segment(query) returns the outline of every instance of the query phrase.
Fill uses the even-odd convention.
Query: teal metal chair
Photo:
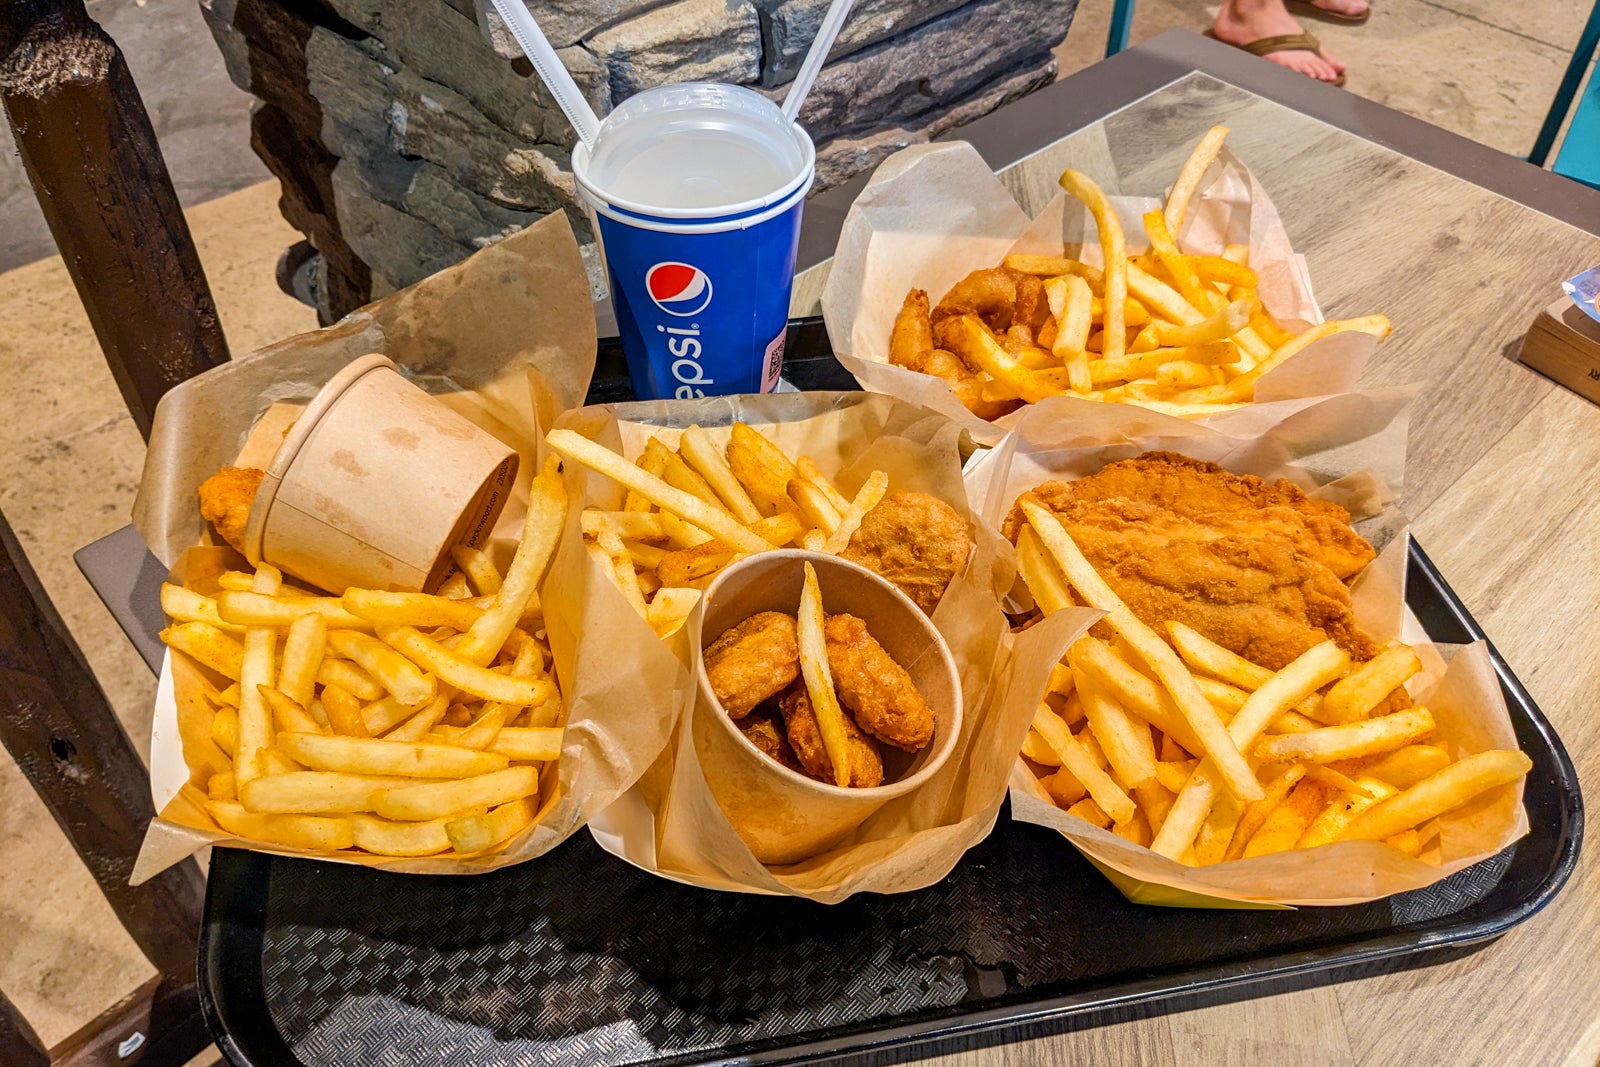
[[[1591,77],[1580,98],[1579,87],[1600,46],[1600,0],[1596,0],[1528,160],[1542,167],[1570,110],[1571,122],[1551,170],[1594,188],[1600,188],[1600,78]]]
[[[1107,58],[1128,48],[1135,0],[1114,0],[1106,53]]]

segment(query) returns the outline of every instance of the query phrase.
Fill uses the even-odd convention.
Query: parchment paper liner
[[[1314,496],[1333,499],[1351,509],[1359,530],[1382,549],[1379,556],[1353,583],[1353,608],[1364,629],[1378,640],[1398,639],[1417,646],[1425,669],[1407,685],[1413,697],[1433,712],[1439,726],[1434,743],[1449,745],[1456,754],[1519,746],[1484,643],[1462,646],[1433,645],[1403,601],[1409,535],[1388,491],[1370,468],[1399,469],[1407,391],[1391,390],[1323,399],[1278,423],[1257,423],[1251,436],[1231,437],[1212,426],[1106,405],[1100,424],[1074,429],[1035,409],[978,473],[987,483],[984,517],[997,526],[1020,493],[1050,478],[1067,480],[1092,473],[1107,463],[1157,447],[1217,462],[1235,473],[1290,479]],[[1498,789],[1439,822],[1438,866],[1369,842],[1347,842],[1197,868],[1185,867],[1069,815],[1054,805],[1024,761],[1017,759],[1011,778],[1012,818],[1056,828],[1097,865],[1117,875],[1112,881],[1133,901],[1174,906],[1223,907],[1257,904],[1326,905],[1359,903],[1429,885],[1504,848],[1528,831],[1520,783]]]
[[[956,658],[966,704],[960,745],[942,770],[916,792],[885,805],[840,847],[789,867],[768,868],[758,863],[738,837],[707,788],[683,714],[673,743],[637,785],[591,823],[594,835],[605,849],[655,874],[698,886],[731,891],[794,895],[831,903],[861,891],[903,892],[936,882],[989,831],[1004,793],[1006,779],[1034,707],[1043,694],[1050,661],[1033,654],[1085,629],[1094,614],[1075,612],[1013,639],[999,604],[1014,580],[1013,553],[992,529],[976,522],[974,554],[965,574],[954,581],[932,617]],[[805,393],[630,404],[571,412],[561,422],[634,457],[652,431],[672,443],[673,431],[697,422],[721,440],[719,428],[741,419],[761,428],[789,453],[808,454],[849,494],[876,468],[888,472],[892,490],[927,491],[975,519],[960,473],[960,429],[942,416],[887,397],[856,393]],[[585,652],[635,665],[627,675],[628,698],[651,713],[668,700],[679,713],[694,699],[691,651],[702,646],[698,611],[672,641],[640,646],[649,629],[641,620],[619,619],[614,632],[584,631]],[[580,477],[568,464],[570,486],[588,485],[592,504],[614,508],[622,495],[608,480]],[[623,601],[597,570],[589,576],[590,598]],[[567,544],[562,551],[584,554],[581,546]]]
[[[835,354],[866,390],[891,394],[949,415],[983,444],[994,444],[1031,409],[1028,405],[990,424],[970,414],[941,379],[889,364],[888,344],[892,324],[909,288],[924,288],[934,303],[971,270],[998,265],[1008,253],[1069,254],[1094,265],[1104,265],[1089,210],[1063,192],[1030,221],[982,157],[965,141],[907,147],[884,161],[852,206],[843,225],[822,298],[822,308]],[[1265,307],[1292,332],[1324,320],[1312,293],[1304,258],[1293,252],[1278,213],[1260,183],[1231,151],[1224,148],[1190,207],[1177,239],[1183,252],[1220,255],[1227,243],[1247,243]],[[1255,406],[1352,390],[1377,342],[1366,334],[1343,334],[1314,343],[1257,382]],[[1130,255],[1146,248],[1141,214],[1161,205],[1161,189],[1126,190],[1115,174],[1089,168],[1118,211]],[[1062,395],[1030,406],[1061,419],[1086,417],[1086,409],[1109,405]],[[1195,421],[1209,422],[1230,417],[1226,412]]]
[[[203,536],[194,496],[200,481],[241,453],[253,463],[271,455],[274,439],[327,378],[358,355],[381,350],[428,391],[520,452],[518,483],[490,541],[502,566],[507,562],[526,513],[527,484],[543,456],[543,429],[584,396],[594,364],[595,328],[580,256],[569,226],[558,213],[401,292],[360,310],[333,327],[289,339],[196,378],[170,392],[158,409],[135,516],[148,545],[173,568],[174,581],[245,564],[230,548],[195,545]],[[653,719],[630,700],[618,698],[615,663],[577,654],[568,636],[590,626],[609,628],[611,604],[596,615],[573,568],[587,563],[559,551],[541,589],[555,672],[569,716],[557,773],[543,776],[540,817],[532,828],[497,854],[464,859],[372,857],[350,853],[313,853],[243,841],[220,832],[204,811],[204,793],[191,782],[183,746],[190,745],[192,762],[204,766],[211,743],[207,736],[180,737],[178,703],[206,700],[206,672],[186,656],[169,652],[159,684],[152,734],[152,793],[159,816],[148,830],[133,879],[137,883],[207,845],[224,844],[411,873],[482,873],[529,859],[553,848],[624,791],[664,748],[674,721],[669,713]],[[565,538],[577,542],[578,508],[572,508]]]

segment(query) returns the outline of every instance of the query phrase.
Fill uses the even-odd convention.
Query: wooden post
[[[0,1063],[12,1067],[49,1067],[51,1058],[35,1032],[8,999],[0,991]]]
[[[135,423],[147,436],[156,402],[171,387],[229,357],[209,288],[148,117],[120,50],[86,12],[82,0],[9,0],[0,6],[0,98],[13,129],[16,144],[48,224]]]
[[[0,738],[92,874],[123,926],[159,973],[175,986],[193,986],[203,903],[203,879],[191,859],[134,888],[127,885],[142,838],[153,813],[148,773],[60,618],[45,595],[4,517],[0,514]]]

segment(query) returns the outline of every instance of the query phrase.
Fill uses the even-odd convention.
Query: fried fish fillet
[[[787,732],[787,739],[804,772],[811,777],[831,784],[835,782],[833,764],[822,741],[820,730],[810,698],[803,682],[797,682],[782,694],[779,704]],[[884,776],[883,762],[878,743],[861,729],[850,715],[844,715],[844,722],[848,748],[849,788],[871,788],[882,784]]]
[[[840,557],[865,566],[892,582],[926,613],[931,614],[954,576],[961,572],[974,545],[966,523],[950,504],[926,493],[898,492],[886,497],[866,514]]]
[[[1088,559],[1137,616],[1158,629],[1167,619],[1184,622],[1230,650],[1270,669],[1280,669],[1320,640],[1334,639],[1358,661],[1370,659],[1379,649],[1356,623],[1346,582],[1376,555],[1370,545],[1350,528],[1348,513],[1334,504],[1310,500],[1293,484],[1232,475],[1219,466],[1168,453],[1156,452],[1106,466],[1099,474],[1070,483],[1048,482],[1024,494],[1055,513]],[[1004,531],[1013,541],[1024,521],[1019,502],[1005,522]]]
[[[714,693],[732,719],[742,718],[758,705],[781,692],[800,675],[796,621],[794,617],[780,612],[761,612],[724,631],[703,654],[707,675]]]
[[[829,665],[841,703],[853,714],[859,726],[880,741],[914,753],[929,744],[934,732],[934,714],[916,688],[909,675],[868,632],[865,623],[854,615],[840,614],[827,617],[824,628]]]
[[[224,467],[200,485],[198,492],[201,516],[210,522],[225,542],[242,553],[245,532],[250,508],[265,472],[255,468]]]

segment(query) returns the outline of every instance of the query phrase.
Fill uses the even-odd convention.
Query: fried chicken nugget
[[[805,774],[817,780],[831,784],[835,782],[833,764],[823,744],[815,713],[803,682],[792,686],[781,696],[780,707],[787,730],[787,739]],[[844,720],[848,746],[849,788],[871,788],[882,784],[884,776],[882,757],[877,742],[865,733],[849,715]]]
[[[724,631],[704,653],[707,676],[715,695],[732,718],[741,719],[758,705],[781,692],[800,675],[796,620],[794,616],[778,612],[761,612]]]
[[[736,727],[762,753],[783,766],[802,774],[808,773],[786,736],[784,719],[771,701],[759,706],[741,720],[736,721]]]
[[[242,553],[246,526],[251,505],[265,472],[256,468],[224,467],[200,485],[198,494],[201,516],[210,522],[225,542]]]
[[[843,614],[827,617],[825,627],[828,660],[840,701],[854,714],[858,726],[881,741],[910,752],[919,751],[929,743],[934,733],[934,715],[907,673],[868,632],[864,621],[854,616]]]
[[[961,572],[974,545],[966,523],[951,505],[936,497],[918,492],[897,492],[886,497],[867,513],[840,557],[862,565],[894,583],[926,614],[932,614],[953,577]]]

